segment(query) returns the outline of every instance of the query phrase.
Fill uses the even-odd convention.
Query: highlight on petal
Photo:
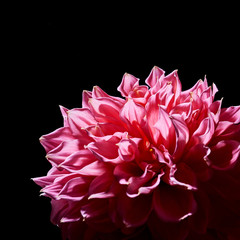
[[[139,79],[135,78],[133,75],[126,73],[124,75],[121,83],[117,89],[121,94],[123,97],[127,97],[131,91],[132,91],[135,86],[138,86]]]
[[[161,77],[162,75],[163,77],[165,72],[163,70],[156,66],[154,66],[150,74],[145,81],[147,85],[148,84],[150,87],[154,87],[157,83],[158,81]]]
[[[192,136],[191,142],[193,143],[191,144],[197,144],[199,143],[208,144],[212,137],[214,133],[215,127],[213,119],[211,116],[208,117],[202,120],[199,126]]]
[[[120,112],[120,118],[127,124],[132,124],[135,122],[136,122],[140,125],[142,125],[143,124],[145,115],[146,115],[146,111],[144,107],[135,103],[132,99],[128,99],[127,103],[124,105]]]

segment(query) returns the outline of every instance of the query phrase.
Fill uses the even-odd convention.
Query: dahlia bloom
[[[35,182],[42,187],[41,194],[50,198],[52,207],[51,218],[52,223],[58,225],[62,231],[63,239],[75,240],[84,239],[154,239],[158,240],[227,239],[233,240],[240,236],[240,106],[221,108],[222,100],[214,101],[214,96],[218,90],[215,84],[209,87],[206,78],[197,82],[191,89],[183,91],[176,70],[166,76],[162,69],[154,67],[145,81],[147,85],[139,85],[139,79],[126,73],[118,89],[123,98],[108,95],[98,86],[93,87],[93,91],[83,91],[81,108],[68,109],[60,107],[63,116],[64,126],[40,138],[40,141],[47,153],[46,158],[53,166],[46,176],[34,178]]]

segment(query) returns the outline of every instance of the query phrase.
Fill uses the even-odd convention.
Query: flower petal
[[[81,200],[87,195],[88,187],[90,180],[86,178],[82,177],[78,176],[80,177],[73,178],[71,179],[67,182],[59,193],[57,198],[60,199],[64,199],[72,201],[79,201]]]
[[[44,148],[47,153],[58,146],[63,142],[74,140],[74,138],[72,135],[70,128],[66,127],[62,127],[48,134],[44,135],[40,138],[40,142]]]
[[[139,79],[135,78],[133,75],[126,73],[124,75],[121,83],[117,89],[121,94],[123,97],[127,97],[128,95],[132,90],[135,86],[138,86]]]
[[[215,126],[213,118],[209,115],[210,116],[202,120],[199,126],[195,132],[193,134],[191,140],[191,144],[189,145],[194,145],[200,143],[202,143],[206,145],[211,139],[213,135],[215,130]]]
[[[218,142],[216,145],[211,148],[211,153],[208,157],[210,163],[213,168],[220,170],[225,170],[233,167],[237,160],[238,160],[240,153],[240,143],[236,141],[232,140],[225,140]]]
[[[210,173],[209,164],[207,158],[211,151],[210,148],[209,148],[202,144],[197,144],[190,148],[186,154],[183,158],[183,162],[185,162],[193,171],[196,175],[201,181],[205,181],[209,179],[211,175]]]
[[[81,134],[83,128],[98,124],[96,120],[89,109],[84,108],[78,109],[80,108],[74,108],[76,109],[69,110],[68,113],[68,118],[69,126],[73,132],[74,133],[77,135]]]
[[[145,81],[147,85],[148,84],[150,87],[154,87],[162,75],[163,77],[165,72],[163,70],[156,66],[154,66],[153,69],[152,69],[150,74]]]
[[[78,140],[74,140],[66,142],[62,142],[59,146],[48,152],[48,153],[46,156],[46,157],[53,165],[57,166],[61,164],[65,159],[73,153],[79,150],[80,150],[80,146],[81,146]]]
[[[151,194],[145,195],[139,195],[138,197],[134,198],[130,198],[124,194],[121,194],[117,200],[117,210],[120,216],[121,216],[126,227],[135,227],[143,225],[148,219],[149,214],[151,213],[152,207],[152,196]]]
[[[119,146],[115,145],[119,143],[119,138],[115,136],[111,136],[111,138],[107,140],[108,139],[104,140],[102,139],[97,142],[93,142],[89,143],[86,147],[100,160],[102,161],[115,163],[120,161],[118,155],[118,147]]]
[[[134,124],[132,123],[136,122],[141,126],[144,122],[144,118],[146,114],[146,112],[144,107],[140,105],[135,103],[133,100],[134,99],[128,99],[127,103],[124,106],[121,110],[120,112],[120,116],[123,121],[129,125],[130,124]]]
[[[82,149],[76,152],[75,152],[66,158],[58,167],[65,169],[70,172],[76,172],[83,168],[85,166],[91,163],[96,160],[96,158],[92,153],[92,152],[87,149]]]
[[[159,188],[154,191],[153,199],[153,203],[154,209],[160,219],[165,220],[163,221],[177,222],[195,213],[196,209],[196,203],[193,196],[192,192],[175,187],[169,186],[164,184],[160,184]]]
[[[228,108],[223,108],[221,111],[220,117],[220,121],[229,121],[233,123],[238,124],[240,123],[240,106],[232,106]]]
[[[114,197],[115,195],[113,191],[111,191],[111,187],[113,184],[114,179],[113,175],[109,174],[109,172],[105,172],[107,173],[101,174],[101,175],[96,177],[91,183],[89,187],[88,193],[89,195],[88,199],[99,198],[105,198]]]
[[[107,122],[116,123],[121,125],[121,122],[119,116],[119,112],[122,106],[122,104],[117,101],[110,98],[97,98],[99,99],[90,98],[89,101],[89,108],[97,121],[100,122]]]
[[[181,118],[177,117],[172,117],[171,119],[175,129],[176,139],[176,144],[175,149],[173,155],[173,157],[174,161],[179,160],[183,153],[189,140],[189,130],[186,124]]]
[[[154,125],[154,129],[155,127],[159,132],[158,140],[157,144],[162,144],[168,149],[171,154],[175,148],[176,141],[175,128],[171,119],[170,118],[168,113],[160,107],[159,108],[159,116],[157,121]]]

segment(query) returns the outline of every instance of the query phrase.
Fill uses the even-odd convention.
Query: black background
[[[49,199],[39,196],[39,188],[30,178],[46,175],[51,166],[44,157],[45,153],[38,140],[41,135],[46,134],[62,126],[62,118],[58,106],[62,105],[68,108],[81,107],[81,95],[83,90],[91,90],[94,85],[98,85],[109,94],[120,96],[116,89],[120,83],[124,73],[128,72],[139,78],[142,84],[155,64],[164,70],[167,74],[177,69],[184,90],[189,88],[198,80],[206,75],[210,84],[215,83],[219,89],[216,99],[224,97],[223,106],[238,105],[239,101],[239,35],[236,29],[237,18],[235,14],[228,15],[226,20],[224,5],[221,9],[210,9],[210,6],[204,6],[201,11],[194,13],[190,11],[186,14],[178,10],[178,6],[166,8],[151,6],[143,11],[129,6],[122,6],[116,5],[107,7],[112,10],[106,10],[106,6],[86,6],[73,7],[67,10],[62,6],[47,6],[35,7],[20,24],[16,21],[17,30],[13,37],[18,39],[15,47],[16,51],[12,56],[15,67],[10,71],[14,73],[14,80],[10,81],[10,87],[15,103],[9,110],[13,112],[14,132],[10,137],[10,145],[15,167],[17,173],[12,176],[15,181],[11,187],[14,191],[11,204],[13,211],[8,222],[18,227],[20,235],[26,239],[60,239],[59,229],[50,223],[49,218],[51,209]],[[11,222],[14,214],[14,223]]]

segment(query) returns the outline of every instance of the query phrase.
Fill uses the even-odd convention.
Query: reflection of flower
[[[131,239],[231,239],[240,235],[240,166],[239,159],[240,145],[240,106],[220,109],[222,101],[213,101],[217,89],[215,85],[209,87],[206,79],[198,81],[191,89],[183,91],[176,71],[166,76],[162,70],[155,66],[146,80],[147,85],[139,85],[139,80],[130,74],[125,74],[118,89],[124,98],[110,96],[97,86],[91,91],[83,91],[82,108],[68,109],[60,107],[64,120],[64,126],[47,135],[42,136],[40,140],[47,153],[47,159],[53,166],[46,176],[33,179],[42,188],[42,194],[51,198],[52,208],[51,221],[62,229],[63,236],[67,239],[123,239],[127,236]]]

